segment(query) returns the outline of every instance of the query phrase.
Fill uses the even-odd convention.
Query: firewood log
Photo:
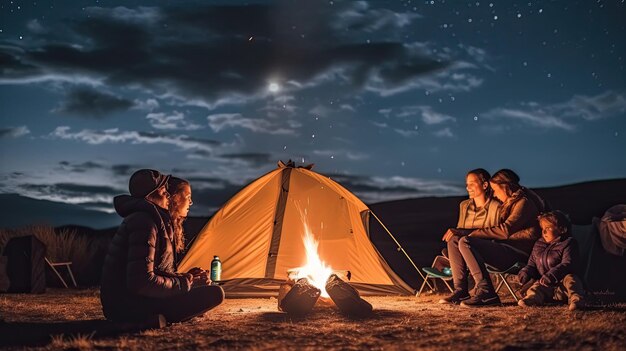
[[[373,306],[361,298],[357,290],[349,284],[340,279],[337,275],[333,274],[328,279],[325,287],[327,292],[335,304],[340,310],[342,312],[353,317],[364,317],[371,314]]]
[[[279,303],[279,310],[295,315],[303,315],[311,311],[321,293],[320,289],[317,288],[308,282],[307,278],[300,278],[293,286]]]

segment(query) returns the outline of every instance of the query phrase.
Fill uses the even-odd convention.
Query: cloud
[[[152,98],[149,98],[145,100],[145,101],[137,99],[134,102],[133,110],[134,109],[148,111],[152,112],[153,111],[160,107],[160,105],[158,101],[157,100]]]
[[[92,170],[99,169],[103,169],[106,167],[99,163],[91,161],[87,161],[82,163],[74,164],[69,163],[71,162],[65,161],[59,162],[63,169],[71,172],[84,173]]]
[[[446,137],[451,138],[449,137],[454,137],[454,135],[450,128],[448,127],[447,127],[440,130],[433,132],[433,136],[434,135],[438,137]]]
[[[593,121],[611,117],[626,112],[626,96],[624,92],[606,91],[602,93],[594,96],[576,95],[566,102],[552,105],[547,108],[554,113],[569,118],[581,118],[588,121]]]
[[[167,130],[195,130],[202,129],[202,126],[189,121],[185,119],[185,116],[182,112],[175,111],[168,115],[164,113],[149,113],[146,117],[149,121],[152,127],[156,129]]]
[[[313,155],[328,157],[334,159],[339,159],[344,158],[353,161],[359,161],[367,159],[371,156],[365,153],[342,149],[338,149],[336,150],[313,150]]]
[[[484,114],[483,116],[490,119],[498,119],[502,118],[516,120],[532,126],[546,129],[555,128],[571,131],[575,129],[574,125],[567,122],[561,118],[551,115],[540,109],[528,111],[502,108],[498,108]]]
[[[407,130],[407,129],[394,128],[394,131],[401,135],[405,137],[409,137],[417,135],[419,135],[419,131],[417,130],[417,126],[413,128],[415,129],[410,130],[412,129]]]
[[[227,104],[239,104],[269,96],[267,81],[272,77],[282,77],[286,93],[329,83],[344,84],[356,90],[366,87],[378,87],[378,91],[407,90],[406,84],[419,76],[446,67],[447,63],[410,50],[398,40],[419,16],[410,12],[395,12],[387,9],[371,8],[367,2],[324,4],[317,1],[281,1],[271,4],[195,6],[112,8],[88,7],[83,18],[63,23],[51,23],[46,36],[37,37],[22,47],[0,48],[0,60],[7,66],[0,77],[0,84],[26,84],[43,81],[90,82],[111,87],[125,87],[177,100],[184,104],[213,108]],[[71,93],[67,100],[57,109],[61,112],[98,116],[133,106],[132,102],[109,95],[97,95],[92,92],[79,90]],[[375,40],[367,42],[365,36]]]
[[[18,184],[19,193],[24,196],[40,199],[73,204],[92,204],[96,203],[100,204],[99,208],[89,207],[99,210],[109,212],[114,212],[112,203],[113,197],[124,192],[119,189],[107,186],[83,184],[63,183],[46,184],[26,183]]]
[[[448,121],[456,121],[456,118],[445,114],[434,111],[431,106],[419,105],[414,106],[406,106],[401,108],[399,113],[395,116],[408,120],[414,116],[419,115],[424,123],[428,125],[435,125],[444,123]]]
[[[0,139],[7,138],[18,138],[20,137],[31,133],[28,127],[26,126],[20,126],[18,127],[17,127],[0,128]]]
[[[85,129],[78,132],[71,132],[69,126],[59,126],[51,133],[49,137],[67,140],[76,140],[85,142],[89,144],[95,145],[107,143],[122,143],[129,142],[133,144],[169,144],[186,151],[202,151],[211,154],[218,148],[224,145],[223,143],[218,141],[207,139],[194,138],[183,135],[170,135],[132,131],[121,131],[117,128],[98,131]]]
[[[328,117],[333,111],[333,110],[326,106],[317,104],[316,106],[309,110],[309,114],[316,116],[323,117]]]
[[[486,50],[474,47],[470,50],[454,50],[449,48],[437,49],[433,43],[425,42],[404,43],[407,54],[414,57],[428,57],[433,60],[429,62],[432,68],[423,74],[415,75],[407,75],[402,78],[402,84],[388,85],[389,81],[379,77],[377,72],[373,72],[364,89],[376,93],[382,96],[389,96],[417,89],[431,93],[443,91],[456,92],[468,92],[481,86],[484,80],[474,73],[482,68],[492,70],[494,69],[479,61],[488,58]]]
[[[434,180],[396,176],[386,177],[373,177],[353,175],[347,175],[333,174],[329,177],[338,182],[343,186],[357,195],[360,199],[369,204],[377,202],[419,197],[436,196],[459,195],[464,193],[464,185],[446,181]]]
[[[129,176],[131,175],[131,171],[134,171],[139,169],[142,168],[136,165],[122,164],[116,164],[118,165],[113,165],[112,164],[111,169],[114,175],[121,176]]]
[[[337,14],[331,22],[331,28],[341,33],[347,30],[360,31],[372,34],[380,32],[384,32],[392,35],[399,32],[399,29],[408,26],[416,19],[422,17],[420,14],[408,12],[406,13],[399,13],[386,9],[370,9],[369,4],[365,1],[356,1],[347,5],[345,9]]]
[[[77,88],[71,90],[67,95],[65,100],[61,102],[60,106],[54,109],[53,112],[74,115],[85,118],[93,118],[100,119],[111,113],[123,111],[127,110],[134,105],[133,101],[122,98],[112,94],[84,88]]]
[[[348,104],[341,104],[340,107],[341,110],[344,110],[352,112],[356,112],[356,110],[352,105]]]
[[[493,109],[481,115],[489,120],[500,120],[505,119],[518,121],[525,125],[527,125],[541,129],[558,129],[572,132],[577,129],[577,122],[583,121],[587,121],[591,122],[612,117],[626,112],[626,97],[623,92],[609,91],[593,96],[576,95],[564,102],[549,104],[542,104],[535,102],[524,102],[520,104],[519,108],[506,108],[502,107]],[[503,129],[492,126],[491,130],[496,132]]]
[[[272,134],[277,135],[297,135],[297,133],[292,125],[285,126],[273,121],[262,119],[257,119],[245,118],[239,113],[222,113],[220,114],[214,114],[207,117],[210,126],[215,132],[219,132],[228,128],[240,128],[249,130],[256,133]]]
[[[270,163],[272,159],[272,155],[268,153],[235,153],[231,154],[225,154],[219,155],[219,157],[228,160],[232,160],[236,162],[242,162],[246,164],[254,167],[258,167],[265,166]]]

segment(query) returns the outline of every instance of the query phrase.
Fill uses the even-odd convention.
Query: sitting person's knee
[[[471,243],[471,238],[468,236],[463,236],[458,239],[459,243],[459,244],[468,245]]]

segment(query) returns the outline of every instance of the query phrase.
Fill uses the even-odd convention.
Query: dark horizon
[[[115,213],[104,213],[100,211],[88,210],[76,205],[69,205],[43,200],[31,199],[15,193],[9,194],[0,194],[0,211],[7,216],[0,228],[17,228],[41,224],[55,227],[70,226],[78,226],[101,230],[110,229],[118,226],[122,219]],[[550,187],[532,188],[542,193],[547,193],[552,198],[556,198],[559,204],[564,203],[559,208],[566,207],[570,208],[572,219],[578,224],[587,224],[592,216],[600,217],[607,208],[620,202],[619,199],[626,198],[626,190],[620,193],[619,189],[626,189],[626,178],[596,180]],[[457,205],[460,198],[467,198],[467,194],[456,194],[458,195],[433,196],[406,198],[366,204],[376,212],[376,208],[394,207],[398,204],[409,204],[406,210],[419,212],[415,205],[421,203],[426,205],[434,200],[449,203],[447,210],[450,216],[456,218]],[[199,230],[197,222],[205,222],[231,197],[226,197],[222,202],[216,203],[215,210],[205,214],[190,214],[189,219],[194,222],[191,226],[194,233]],[[575,199],[581,194],[586,194],[585,200]],[[597,190],[606,190],[605,194],[597,194]],[[594,203],[588,204],[590,198],[595,199]],[[607,191],[617,187],[617,191]]]

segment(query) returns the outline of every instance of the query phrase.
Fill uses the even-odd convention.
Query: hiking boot
[[[467,291],[463,290],[455,290],[451,295],[445,298],[440,299],[438,302],[440,304],[458,304],[462,301],[469,299],[470,297]]]
[[[493,292],[480,292],[472,297],[461,302],[459,306],[472,308],[475,307],[483,307],[488,306],[501,305],[501,302],[497,293]]]

